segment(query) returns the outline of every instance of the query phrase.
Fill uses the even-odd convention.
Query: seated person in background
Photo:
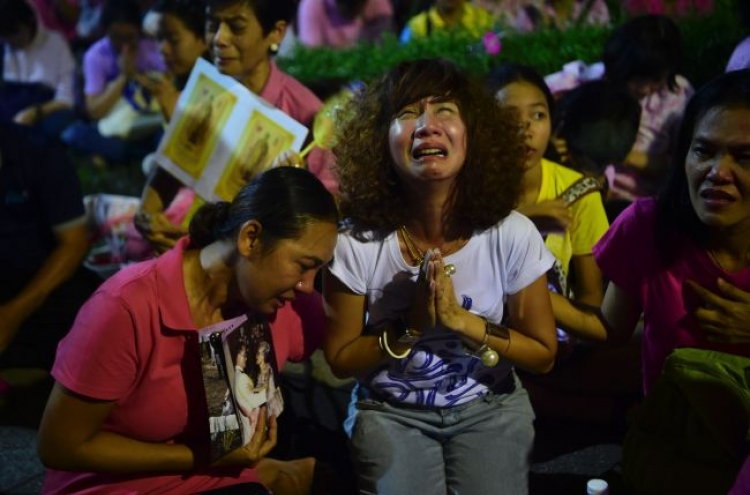
[[[639,199],[624,210],[594,249],[594,256],[608,282],[602,307],[583,311],[563,299],[553,298],[555,313],[563,327],[582,338],[619,343],[629,340],[642,314],[643,318],[643,391],[647,396],[660,373],[667,355],[676,347],[692,347],[750,356],[750,195],[750,176],[747,163],[750,149],[750,69],[725,74],[706,85],[690,100],[682,122],[669,178],[662,193],[656,197]]]
[[[58,342],[68,333],[78,309],[101,281],[81,265],[89,247],[82,195],[77,175],[60,144],[29,129],[2,122],[0,129],[0,257],[2,272],[0,290],[0,394],[14,384],[5,372],[12,368],[51,368]]]
[[[154,126],[147,135],[131,141],[126,140],[128,129],[124,129],[122,133],[104,135],[100,132],[102,119],[122,116],[122,112],[112,113],[122,105],[131,106],[134,112],[149,112],[151,96],[136,82],[136,74],[163,73],[166,68],[156,43],[141,36],[141,14],[137,4],[129,0],[108,0],[104,3],[100,20],[102,28],[108,33],[86,51],[83,61],[84,89],[86,109],[92,122],[75,122],[62,133],[62,140],[79,151],[101,156],[106,160],[117,161],[141,158],[156,147],[154,135],[162,129],[159,125]],[[116,127],[118,122],[108,122],[108,127]]]
[[[49,29],[60,33],[68,43],[72,43],[76,37],[76,28],[81,10],[80,0],[29,0],[29,2],[35,9],[39,18],[43,25]]]
[[[587,0],[560,0],[556,1],[540,0],[474,0],[475,5],[485,9],[494,15],[500,25],[522,32],[526,32],[538,29],[553,27],[557,29],[566,29],[578,24],[597,25],[607,25],[610,21],[609,11],[605,0],[596,0],[587,8]],[[579,18],[584,15],[584,19]]]
[[[155,37],[167,70],[165,74],[135,74],[134,78],[155,97],[166,120],[170,120],[181,92],[184,87],[197,59],[207,55],[207,44],[205,38],[205,3],[200,0],[157,0],[147,14],[152,16],[156,28]]]
[[[546,81],[555,94],[568,90],[589,79],[603,77],[613,82],[626,85],[633,96],[639,100],[642,109],[640,126],[635,144],[623,162],[614,165],[606,171],[610,186],[610,198],[628,201],[655,193],[664,180],[675,144],[676,129],[687,101],[693,92],[692,85],[679,73],[682,61],[682,40],[678,26],[667,16],[649,15],[632,19],[615,29],[605,44],[602,71],[601,64],[588,68],[579,62],[567,64],[563,71],[546,77]]]
[[[606,185],[605,170],[611,163],[621,163],[632,148],[638,132],[641,110],[638,102],[624,86],[605,80],[589,81],[564,94],[557,102],[557,121],[552,140],[561,163],[586,175],[602,178],[602,182]],[[602,193],[608,218],[610,223],[629,202],[609,199],[606,188]]]
[[[544,158],[550,143],[553,122],[554,100],[542,77],[533,69],[527,66],[509,63],[496,67],[487,78],[488,87],[502,105],[517,112],[520,117],[526,145],[526,163],[517,210],[532,219],[545,239],[545,244],[557,260],[554,272],[548,279],[553,291],[565,297],[572,297],[589,305],[598,306],[602,300],[603,290],[601,274],[593,259],[592,247],[609,228],[597,182],[574,197],[564,196],[571,186],[583,178],[581,173]],[[565,353],[564,346],[559,349],[559,353]],[[569,280],[573,282],[572,288],[568,284]]]
[[[19,83],[4,86],[0,91],[2,120],[11,120],[18,124],[38,126],[49,135],[56,137],[73,120],[75,62],[67,42],[59,33],[49,30],[40,23],[32,7],[24,0],[1,0],[0,5],[0,39],[2,43],[2,78],[4,82]]]
[[[401,42],[405,43],[414,38],[422,38],[430,36],[433,32],[447,30],[465,31],[470,35],[478,39],[488,31],[492,30],[496,24],[492,15],[484,9],[475,6],[467,0],[435,0],[431,8],[411,18],[407,23],[400,36]]]
[[[299,5],[296,21],[297,40],[303,45],[309,47],[325,46],[335,48],[345,48],[350,47],[360,42],[374,42],[379,40],[383,34],[393,32],[393,9],[389,0],[302,0]]]
[[[746,68],[750,68],[750,2],[736,2],[737,8],[741,25],[749,35],[741,41],[738,44],[734,49],[727,63],[726,71],[738,70]]]
[[[68,336],[61,342],[52,373],[56,381],[39,429],[39,456],[48,469],[42,493],[145,493],[162,494],[203,493],[238,485],[252,493],[250,484],[260,483],[277,495],[308,494],[315,460],[280,461],[265,458],[277,441],[276,419],[262,410],[251,442],[209,464],[209,417],[203,387],[198,330],[245,313],[272,320],[270,330],[278,369],[288,360],[303,360],[321,342],[323,318],[319,295],[312,288],[317,271],[331,260],[337,237],[338,212],[333,197],[310,172],[283,166],[259,175],[239,192],[231,204],[226,202],[205,204],[191,221],[190,234],[160,258],[128,266],[106,281],[82,308]],[[301,305],[311,308],[303,319],[290,319],[290,313]]]

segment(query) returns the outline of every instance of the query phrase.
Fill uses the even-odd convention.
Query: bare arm
[[[79,267],[89,247],[85,222],[81,219],[68,224],[55,228],[55,234],[58,244],[33,277],[19,293],[14,298],[0,306],[0,320],[3,324],[0,328],[0,352],[2,352],[12,340],[23,322],[46,301],[47,297],[64,282],[71,277]]]
[[[575,280],[573,288],[574,297],[576,301],[591,306],[600,306],[603,299],[603,278],[600,270],[592,254],[586,255],[573,256],[571,260],[571,272],[575,274]]]
[[[180,226],[172,224],[163,212],[175,197],[182,184],[170,174],[157,165],[151,173],[148,178],[142,194],[140,208],[134,218],[134,224],[137,229],[151,245],[155,251],[160,253],[173,247],[178,239],[187,234],[186,230]]]
[[[323,274],[323,288],[324,308],[326,316],[326,334],[323,345],[324,354],[334,374],[340,378],[356,376],[372,368],[385,357],[379,345],[377,336],[362,336],[365,318],[365,297],[353,293],[334,275],[326,269]]]
[[[38,440],[38,452],[43,463],[49,468],[71,471],[93,471],[118,474],[165,471],[185,472],[193,468],[195,461],[192,451],[186,446],[171,444],[154,444],[137,441],[121,435],[101,430],[101,426],[115,406],[114,402],[93,400],[75,394],[56,383],[51,394],[41,422]]]
[[[607,287],[601,308],[593,306],[577,306],[566,298],[556,294],[551,294],[556,318],[563,329],[580,338],[610,342],[617,345],[627,342],[635,328],[642,312],[642,307],[638,301],[626,293],[611,281]]]
[[[128,76],[121,72],[115,79],[108,83],[104,90],[100,94],[86,96],[86,109],[90,118],[94,120],[98,120],[108,114],[122,95],[124,89],[128,82]]]
[[[95,120],[100,119],[109,113],[121,96],[125,87],[130,79],[134,78],[136,71],[136,67],[137,49],[126,46],[123,47],[118,59],[118,64],[120,69],[120,73],[114,80],[110,81],[102,92],[97,95],[86,95],[86,107],[90,117]]]
[[[115,474],[129,474],[163,472],[187,472],[197,467],[193,451],[187,445],[143,442],[100,429],[103,423],[115,406],[115,402],[94,400],[76,394],[55,383],[41,422],[38,438],[38,450],[41,461],[49,468],[70,471],[92,471]],[[263,411],[259,416],[258,426],[251,442],[216,461],[212,466],[255,466],[275,445],[277,432],[275,418],[268,419],[269,433],[265,433],[266,415]]]
[[[137,82],[151,93],[156,98],[163,116],[167,122],[171,119],[181,92],[175,86],[171,74],[147,74],[136,74],[134,77]]]
[[[551,370],[557,350],[557,343],[554,320],[545,274],[520,291],[509,296],[507,302],[510,319],[510,328],[504,328],[505,335],[493,335],[489,337],[488,345],[504,358],[521,367],[530,371],[543,373]],[[473,347],[478,347],[484,340],[486,331],[485,320],[459,306],[449,277],[443,276],[444,266],[442,258],[438,252],[428,270],[428,277],[434,281],[435,313],[442,325],[458,333]]]

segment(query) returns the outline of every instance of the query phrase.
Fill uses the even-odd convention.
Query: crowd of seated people
[[[312,131],[318,116],[330,110],[315,92],[282,70],[275,60],[286,44],[343,49],[392,37],[406,43],[441,30],[460,30],[478,38],[489,30],[568,29],[582,24],[611,25],[611,2],[532,0],[152,0],[0,0],[3,84],[0,88],[0,261],[6,267],[0,289],[0,398],[13,396],[16,370],[37,370],[55,382],[40,429],[39,453],[48,470],[43,493],[108,493],[115,489],[169,493],[221,493],[233,486],[254,493],[302,494],[352,489],[313,458],[274,460],[279,424],[268,408],[253,412],[254,433],[224,459],[209,461],[202,426],[201,382],[194,367],[196,330],[249,312],[268,322],[278,369],[321,349],[333,373],[356,384],[342,434],[349,435],[353,472],[361,493],[433,491],[526,494],[534,439],[534,417],[575,416],[579,407],[599,407],[584,417],[605,421],[661,401],[678,350],[693,348],[728,366],[750,356],[750,71],[748,40],[739,39],[723,73],[695,88],[684,74],[680,14],[710,11],[713,1],[625,2],[595,64],[573,61],[552,75],[520,63],[499,63],[481,80],[442,58],[404,62],[338,100],[331,142],[309,133],[304,152],[282,152],[269,170],[250,177],[233,202],[207,202],[156,163],[154,154],[195,64],[201,58]],[[91,246],[79,176],[71,159],[83,156],[104,168],[144,166],[144,184],[137,212],[127,226],[123,268],[104,282],[83,265]],[[694,484],[695,493],[747,494],[750,459],[740,471],[749,446],[743,443],[714,458],[713,486]],[[647,478],[632,457],[654,455],[640,428],[624,449],[626,482],[635,488]],[[702,471],[685,467],[703,461],[683,455],[681,491]],[[138,411],[157,402],[160,422]],[[485,455],[495,460],[492,473],[481,467]],[[456,412],[449,428],[435,419]],[[746,3],[738,2],[742,19],[749,18]]]

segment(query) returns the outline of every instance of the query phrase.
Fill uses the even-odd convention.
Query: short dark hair
[[[36,14],[33,8],[28,4],[26,0],[0,0],[0,12],[2,12],[2,17],[0,17],[0,36],[7,36],[15,34],[19,32],[19,28],[23,25],[35,30],[37,21]]]
[[[587,82],[572,90],[563,94],[557,103],[557,123],[555,127],[555,136],[564,139],[571,157],[569,166],[580,171],[601,174],[607,165],[622,162],[632,148],[636,138],[640,122],[641,110],[639,103],[624,85],[605,80]]]
[[[103,6],[99,23],[102,29],[106,31],[113,23],[122,23],[137,26],[140,31],[141,25],[142,15],[137,3],[131,0],[106,0]]]
[[[669,90],[676,90],[676,77],[681,69],[683,54],[682,38],[677,24],[665,15],[644,15],[633,18],[615,29],[605,43],[603,58],[606,78],[619,83],[626,83],[636,78],[651,80],[666,79]]]
[[[201,39],[205,37],[206,16],[205,15],[206,9],[205,2],[201,0],[157,0],[150,10],[157,13],[171,15],[181,20],[184,25],[197,37]]]
[[[235,237],[245,222],[252,219],[258,220],[263,226],[261,240],[266,249],[271,250],[279,240],[300,238],[309,222],[318,221],[338,222],[338,211],[333,197],[316,177],[306,170],[289,167],[276,167],[259,174],[240,190],[231,203],[227,202],[207,203],[198,210],[190,223],[189,230],[192,247],[202,248],[217,240]]]
[[[664,259],[673,258],[674,253],[672,240],[669,234],[675,231],[685,234],[700,246],[707,240],[706,227],[699,219],[690,200],[687,178],[685,170],[685,160],[691,145],[696,125],[711,109],[719,107],[728,108],[750,108],[750,68],[726,73],[715,78],[699,89],[690,100],[685,110],[679,131],[675,152],[672,159],[671,170],[663,189],[658,197],[657,233],[658,245]]]
[[[408,202],[402,182],[395,169],[388,142],[389,129],[394,116],[405,106],[429,97],[455,101],[466,129],[466,157],[450,197],[450,210],[446,211],[446,220],[451,227],[470,231],[489,228],[507,216],[518,200],[523,169],[525,147],[523,137],[519,131],[518,120],[513,113],[501,107],[494,97],[484,90],[480,82],[463,71],[452,62],[442,59],[422,59],[402,62],[353,97],[343,112],[334,147],[337,163],[341,209],[355,236],[363,237],[372,233],[377,237],[387,235],[408,219]]]
[[[295,18],[297,10],[297,0],[206,0],[207,8],[212,9],[232,5],[241,4],[245,5],[253,11],[261,26],[264,36],[272,31],[278,21],[284,21],[288,24]]]

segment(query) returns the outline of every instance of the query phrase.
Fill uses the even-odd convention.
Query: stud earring
[[[276,43],[272,43],[269,48],[272,54],[274,54],[278,53],[279,49],[279,45]]]

